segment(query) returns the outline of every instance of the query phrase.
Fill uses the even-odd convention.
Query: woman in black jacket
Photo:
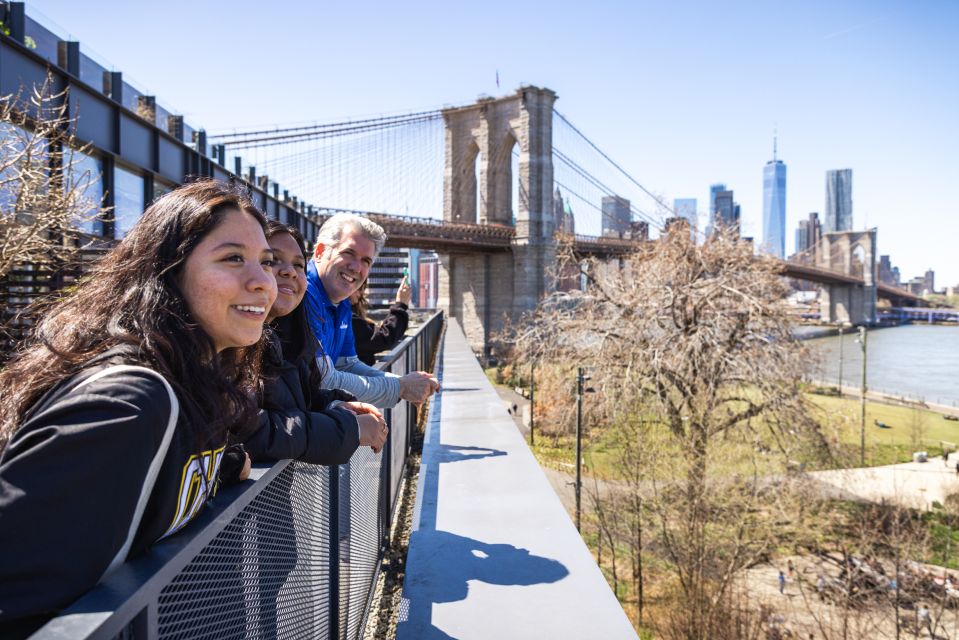
[[[197,515],[215,490],[214,483],[228,437],[240,438],[255,424],[256,408],[251,400],[258,376],[262,324],[276,296],[276,282],[270,270],[272,255],[264,234],[265,219],[245,194],[224,183],[202,180],[174,190],[151,205],[130,232],[72,292],[49,303],[30,340],[0,373],[0,638],[23,636],[89,589],[129,557],[142,553],[158,540],[178,531]]]
[[[304,240],[297,229],[270,220],[265,233],[274,255],[272,268],[279,292],[269,315],[268,346],[264,357],[259,428],[243,443],[254,461],[292,459],[317,464],[333,465],[347,463],[358,446],[371,446],[376,453],[382,448],[388,431],[380,411],[371,405],[357,402],[351,394],[341,390],[321,390],[316,354],[320,346],[310,330],[303,301],[306,290]]]
[[[366,296],[367,282],[363,283],[359,289],[350,298],[352,312],[352,325],[357,356],[361,361],[370,366],[376,363],[376,354],[391,350],[403,337],[408,327],[409,321],[408,307],[412,296],[412,291],[408,283],[408,277],[404,276],[393,303],[390,307],[387,317],[378,325],[367,316],[368,302]]]
[[[264,357],[260,399],[259,426],[243,445],[254,461],[293,459],[313,464],[336,465],[347,463],[358,446],[369,446],[377,453],[383,447],[388,431],[380,411],[371,405],[358,402],[347,391],[320,389],[321,377],[316,357],[319,344],[310,330],[303,301],[306,289],[305,267],[306,261],[303,238],[295,228],[271,220],[265,233],[273,253],[272,269],[278,286],[277,299],[269,313],[268,344]],[[288,538],[283,541],[272,538],[278,530],[289,536],[296,536],[291,496],[275,500],[266,522],[250,522],[257,535],[259,551],[241,561],[256,567],[252,574],[260,577],[255,608],[248,614],[247,631],[252,620],[259,626],[258,638],[277,637],[278,595],[296,565],[296,542]]]

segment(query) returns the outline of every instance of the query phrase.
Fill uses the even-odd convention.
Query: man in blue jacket
[[[401,398],[419,405],[440,388],[437,379],[426,372],[419,371],[400,376],[369,367],[357,358],[351,320],[352,314],[349,298],[364,282],[376,257],[386,241],[386,234],[380,226],[366,218],[350,214],[335,214],[320,229],[313,258],[307,266],[307,301],[310,324],[323,349],[321,367],[324,372],[323,387],[344,389],[354,394],[358,400],[382,407],[393,407]]]

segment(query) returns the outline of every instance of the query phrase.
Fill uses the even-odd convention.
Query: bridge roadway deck
[[[450,319],[437,368],[444,387],[432,404],[425,437],[397,636],[398,640],[518,638],[637,638],[634,630],[552,488],[474,356],[456,319]]]

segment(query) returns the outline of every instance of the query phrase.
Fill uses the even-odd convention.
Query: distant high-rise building
[[[891,260],[889,255],[881,255],[879,263],[879,280],[881,282],[895,286],[899,286],[899,270],[891,264]]]
[[[632,220],[630,199],[619,196],[606,196],[602,198],[602,235],[609,237],[618,237],[622,238],[626,237],[630,229],[630,224]]]
[[[673,208],[676,216],[684,218],[688,221],[692,239],[695,239],[695,235],[698,227],[697,210],[697,200],[693,198],[687,198],[685,199],[674,199]]]
[[[726,191],[726,183],[717,183],[710,186],[710,199],[708,215],[707,235],[711,234],[715,226],[716,204],[716,199],[718,194],[723,191]]]
[[[776,143],[774,139],[773,159],[765,164],[763,175],[763,249],[773,255],[780,258],[785,258],[786,188],[786,165],[776,157]]]
[[[573,215],[568,198],[564,198],[558,186],[554,192],[553,201],[554,223],[555,225],[554,232],[571,235],[575,234],[575,225]]]
[[[929,293],[935,293],[935,274],[932,269],[928,269],[925,273],[923,277],[925,288]]]
[[[826,176],[826,204],[824,226],[824,232],[851,231],[853,226],[852,210],[852,169],[828,170]]]
[[[811,252],[815,246],[819,243],[822,233],[822,228],[820,224],[818,212],[814,212],[809,214],[808,220],[800,220],[796,235],[796,243],[795,254],[801,254]]]
[[[394,301],[397,290],[404,276],[404,269],[408,269],[410,265],[410,248],[384,247],[378,256],[368,275],[366,296],[372,308],[386,308]]]
[[[439,268],[439,262],[438,255],[433,251],[423,251],[415,268],[418,273],[417,284],[416,306],[423,308],[432,309],[437,307]]]
[[[719,225],[727,229],[735,229],[738,234],[740,215],[739,205],[734,202],[733,190],[723,190],[716,193],[712,230],[715,231]]]

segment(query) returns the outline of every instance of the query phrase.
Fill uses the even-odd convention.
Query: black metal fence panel
[[[327,637],[329,598],[329,471],[322,467],[293,462],[278,476],[161,592],[158,601],[159,637],[172,639],[277,638]]]
[[[379,454],[364,446],[357,450],[348,464],[333,468],[283,460],[259,474],[255,482],[218,495],[207,514],[181,533],[160,544],[150,554],[130,562],[32,636],[32,640],[51,640],[55,638],[142,640],[194,640],[314,638],[336,640],[357,640],[363,631],[402,478],[417,411],[404,401],[388,412],[390,436]],[[399,375],[426,367],[437,346],[444,316],[438,312],[390,354],[381,367]]]

